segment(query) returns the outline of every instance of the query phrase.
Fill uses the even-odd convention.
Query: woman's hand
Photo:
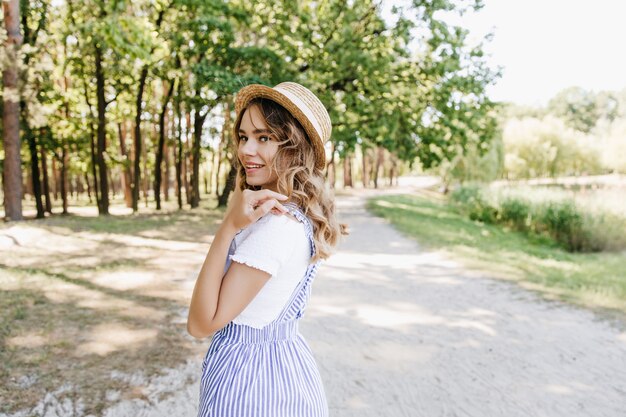
[[[283,214],[289,212],[278,200],[288,200],[288,196],[266,189],[256,191],[248,190],[241,190],[236,185],[235,190],[226,213],[224,224],[232,227],[236,230],[242,229],[255,222],[261,217],[271,211],[278,214]]]

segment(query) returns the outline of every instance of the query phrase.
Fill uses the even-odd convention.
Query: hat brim
[[[246,109],[251,101],[257,98],[261,98],[268,99],[275,102],[285,108],[303,127],[314,150],[316,158],[316,168],[323,170],[326,164],[326,158],[325,151],[322,139],[310,120],[299,107],[295,104],[286,96],[280,92],[270,87],[258,84],[252,84],[241,89],[237,94],[235,100],[235,109],[237,116],[235,121],[234,128],[236,130],[240,123],[245,109]],[[239,132],[234,131],[236,138]]]

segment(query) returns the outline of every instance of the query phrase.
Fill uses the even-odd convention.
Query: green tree
[[[3,141],[4,151],[3,174],[3,184],[5,217],[10,220],[22,220],[22,188],[20,123],[19,100],[20,100],[18,79],[19,69],[19,62],[18,58],[23,38],[20,32],[20,13],[18,0],[3,1],[4,22],[7,34],[5,50],[7,64],[3,67]]]
[[[617,97],[612,93],[605,92],[597,93],[592,92],[579,87],[570,87],[560,92],[549,101],[548,110],[552,115],[562,118],[571,127],[585,133],[590,133],[600,119],[615,120],[619,113],[619,102]]]

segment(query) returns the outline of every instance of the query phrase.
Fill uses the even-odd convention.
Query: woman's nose
[[[244,154],[253,155],[256,153],[257,148],[256,141],[252,139],[248,139],[247,141],[243,143],[242,150]]]

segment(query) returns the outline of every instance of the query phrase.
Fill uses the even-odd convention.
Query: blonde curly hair
[[[335,212],[334,197],[326,186],[323,173],[321,169],[316,168],[316,159],[314,150],[301,124],[283,107],[269,99],[255,98],[241,112],[252,107],[256,107],[263,117],[273,137],[279,144],[278,150],[270,164],[269,168],[276,171],[278,177],[277,184],[277,191],[288,196],[290,202],[297,204],[312,223],[316,253],[311,262],[328,258],[337,244],[340,234],[347,234],[347,225],[338,223]],[[245,170],[237,157],[236,159],[240,189],[257,190],[261,187],[247,184]],[[238,147],[239,137],[234,142]],[[235,132],[239,131],[239,126],[235,126]]]

